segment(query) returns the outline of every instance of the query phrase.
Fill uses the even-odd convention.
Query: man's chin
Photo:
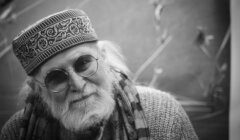
[[[74,131],[81,131],[85,130],[98,126],[103,122],[109,118],[109,115],[102,116],[96,115],[98,114],[93,114],[90,112],[86,114],[85,114],[80,111],[72,111],[72,112],[65,116],[61,119],[61,122],[64,126],[66,128],[69,130]]]
[[[64,126],[68,129],[72,130],[77,131],[85,130],[100,124],[101,123],[106,120],[108,120],[112,113],[114,109],[115,105],[115,103],[113,99],[105,100],[96,100],[95,98],[95,102],[91,102],[89,105],[87,102],[78,106],[76,102],[76,106],[73,107],[75,108],[70,109],[61,117],[61,121]]]

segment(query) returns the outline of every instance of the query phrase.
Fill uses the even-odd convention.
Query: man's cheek
[[[106,83],[106,82],[108,79],[108,78],[105,73],[101,73],[103,72],[99,73],[101,72],[97,73],[91,77],[89,78],[90,82],[91,82],[97,86],[100,87],[104,87]]]

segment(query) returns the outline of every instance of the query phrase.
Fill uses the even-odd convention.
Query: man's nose
[[[70,72],[69,70],[69,84],[70,92],[82,92],[86,83],[86,82],[83,77],[79,76],[75,71],[71,70]]]

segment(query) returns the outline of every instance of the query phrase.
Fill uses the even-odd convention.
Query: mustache
[[[89,83],[85,84],[83,88],[81,90],[79,89],[78,91],[78,89],[73,93],[68,93],[66,94],[71,94],[71,96],[67,96],[67,97],[66,101],[70,104],[80,101],[83,101],[90,96],[94,94],[98,94],[99,88],[92,84],[87,84]]]
[[[91,96],[98,93],[94,92],[87,95],[83,96],[82,96],[79,98],[73,100],[69,102],[69,106],[71,106],[76,103],[79,102],[84,102],[82,101],[86,100]]]

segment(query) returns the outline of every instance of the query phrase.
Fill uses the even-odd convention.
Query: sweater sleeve
[[[198,140],[198,138],[192,125],[186,113],[178,101],[174,100],[176,99],[168,93],[162,91],[147,87],[137,86],[137,90],[139,93],[140,100],[150,129],[151,137],[155,140],[161,139],[166,140],[174,139],[175,140]]]
[[[0,135],[0,140],[18,140],[20,129],[20,125],[22,121],[23,111],[23,110],[16,112],[7,122],[6,122],[2,128]]]

